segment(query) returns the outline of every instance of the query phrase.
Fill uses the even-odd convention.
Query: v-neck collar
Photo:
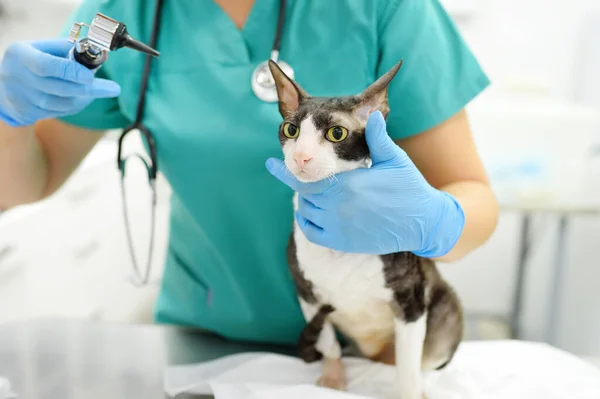
[[[257,29],[265,30],[262,35],[272,30],[265,26],[265,21],[271,21],[270,15],[273,8],[272,5],[279,2],[279,0],[256,0],[252,7],[244,24],[240,30],[228,14],[214,1],[210,0],[212,7],[214,7],[217,20],[215,24],[217,28],[216,34],[226,41],[226,45],[230,50],[230,57],[234,63],[248,63],[252,62],[252,52],[256,47],[255,40],[261,35],[257,35]],[[267,52],[261,57],[267,59],[269,56],[269,52]],[[259,45],[259,48],[264,47]]]

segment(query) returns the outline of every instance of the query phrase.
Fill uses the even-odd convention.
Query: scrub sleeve
[[[381,76],[402,59],[404,60],[402,68],[389,87],[389,102],[391,110],[387,123],[389,135],[395,140],[412,136],[431,128],[445,121],[462,109],[491,83],[448,14],[438,0],[398,0],[389,3],[380,25],[380,60],[377,75]]]

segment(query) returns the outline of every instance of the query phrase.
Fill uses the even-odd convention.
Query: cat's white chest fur
[[[329,318],[345,332],[360,336],[369,336],[375,333],[380,334],[393,333],[394,325],[394,315],[390,306],[392,298],[392,291],[385,287],[384,266],[380,257],[373,255],[349,254],[339,252],[311,243],[304,235],[295,222],[294,227],[294,236],[296,244],[298,261],[305,278],[313,284],[313,290],[320,302],[334,306],[336,311]],[[297,193],[294,197],[294,209],[297,209]]]

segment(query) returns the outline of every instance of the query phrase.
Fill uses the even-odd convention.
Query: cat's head
[[[321,180],[342,172],[370,166],[371,160],[365,136],[365,130],[369,116],[373,112],[379,110],[386,118],[389,112],[388,97],[388,86],[402,65],[402,60],[361,93],[353,96],[337,97],[312,97],[301,88],[299,84],[288,77],[275,62],[270,61],[269,66],[276,84],[279,102],[279,111],[284,119],[279,128],[279,138],[287,167],[300,181],[309,182]]]

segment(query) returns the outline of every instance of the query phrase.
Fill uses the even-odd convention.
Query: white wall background
[[[557,97],[553,107],[566,115],[560,125],[542,133],[559,137],[575,137],[579,132],[568,128],[584,113],[563,102],[578,93],[576,83],[585,88],[589,99],[600,92],[598,81],[594,76],[592,51],[600,41],[600,34],[588,33],[587,38],[581,35],[584,20],[600,10],[600,0],[445,0],[450,8],[459,7],[458,20],[465,35],[498,89],[503,88]],[[600,217],[578,217],[573,219],[568,249],[568,271],[565,281],[566,292],[562,307],[558,346],[577,353],[600,356],[600,290],[596,287],[600,277],[600,262],[595,251],[600,237]],[[90,280],[73,292],[85,299],[80,307],[69,313],[67,299],[58,300],[55,294],[65,293],[73,283],[68,267],[52,279],[50,274],[31,273],[30,301],[38,303],[29,307],[31,315],[48,314],[51,308],[61,307],[59,314],[99,314],[89,302],[102,302],[102,291],[112,296],[109,308],[122,315],[125,307],[114,300],[115,294],[140,300],[119,284],[119,291],[111,292],[111,281],[116,269],[129,267],[128,260],[113,253],[124,250],[122,226],[119,222],[120,206],[114,173],[109,173],[111,196],[102,196],[103,202],[88,205],[94,212],[87,223],[90,227],[96,219],[102,219],[100,235],[112,230],[118,232],[104,238],[108,243],[103,254],[92,256],[94,263],[112,263],[103,278],[99,267],[93,275],[97,282]],[[507,314],[510,308],[517,251],[518,213],[503,212],[497,232],[490,242],[463,261],[452,265],[444,265],[443,270],[456,286],[469,311],[476,312]],[[536,251],[531,263],[524,321],[526,339],[543,339],[547,311],[549,279],[556,219],[550,216],[536,221]],[[7,34],[0,25],[0,50],[9,42],[17,38],[35,38],[47,36],[58,29],[71,8],[68,1],[54,0],[62,5],[49,7],[53,0],[12,0],[8,3],[29,15],[26,23],[13,25]],[[41,245],[29,251],[37,251],[47,263],[60,262],[65,258],[49,245]],[[502,138],[484,129],[476,132],[482,144],[494,143]],[[64,230],[56,231],[49,229],[45,234],[58,236],[72,234]],[[15,292],[19,290],[5,288],[8,283],[4,278],[0,293]],[[54,283],[56,288],[44,286],[44,278]],[[585,71],[592,71],[582,84],[580,79]],[[487,94],[477,101],[483,104],[492,96]],[[114,167],[109,156],[107,168]],[[3,237],[12,237],[5,229]],[[591,48],[582,53],[584,44]],[[106,289],[97,290],[105,283]],[[507,116],[508,127],[512,120]]]
[[[593,23],[591,19],[595,16],[597,26],[600,13],[600,2],[596,0],[505,0],[501,1],[487,0],[441,0],[451,9],[454,4],[473,4],[469,9],[471,13],[465,18],[458,17],[457,20],[465,36],[487,70],[497,83],[515,81],[531,84],[536,82],[552,94],[568,96],[574,92],[575,76],[583,67],[577,63],[585,58],[580,50],[597,46],[598,37],[590,37],[585,26]]]
[[[482,0],[474,1],[446,0],[450,10],[456,4],[462,12],[466,6],[470,13],[462,14],[457,20],[467,40],[492,78],[496,90],[518,90],[557,98],[558,108],[562,110],[572,105],[560,101],[576,99],[600,105],[600,0]],[[572,219],[567,256],[568,271],[564,283],[566,289],[561,311],[561,327],[557,334],[557,345],[574,352],[600,355],[600,290],[596,287],[600,277],[600,264],[596,250],[600,237],[600,217],[583,216]],[[516,241],[519,233],[519,214],[503,212],[498,230],[490,242],[470,257],[456,265],[447,265],[445,272],[459,288],[460,293],[471,310],[502,313],[509,311],[517,251]],[[556,219],[551,215],[543,219],[536,230],[536,244],[535,255],[531,261],[524,324],[526,337],[530,339],[544,339],[550,279],[549,271],[554,261],[552,252],[556,230]],[[553,131],[565,137],[577,137],[578,132],[566,127],[563,131]],[[590,181],[590,192],[600,193],[600,178]],[[499,142],[500,137],[480,137],[481,141]],[[598,177],[596,163],[592,176]],[[485,103],[486,96],[476,101]]]

